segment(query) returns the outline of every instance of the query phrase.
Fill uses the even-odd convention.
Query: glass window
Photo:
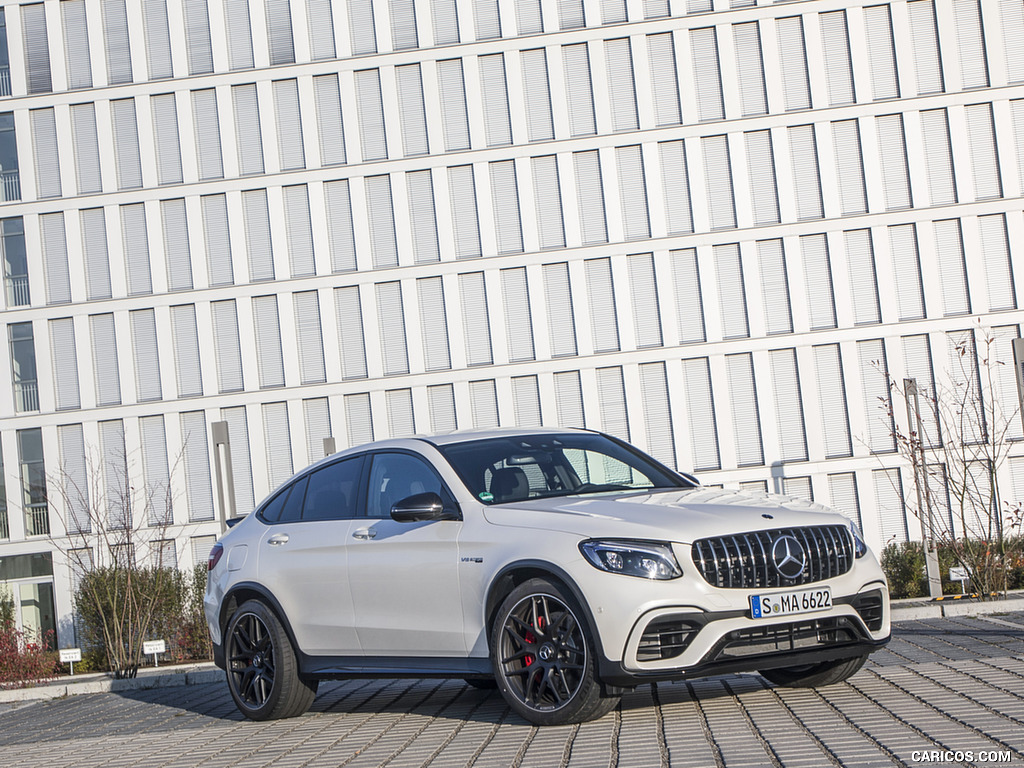
[[[390,518],[392,505],[410,496],[433,491],[447,501],[451,498],[441,480],[431,466],[419,457],[401,453],[380,453],[373,456],[369,482],[366,516],[374,518]]]
[[[311,474],[302,514],[302,520],[337,520],[356,517],[358,507],[357,494],[363,460],[363,456],[335,462]]]
[[[0,7],[0,96],[11,96],[11,91],[8,44],[5,14],[4,10]]]
[[[50,532],[46,491],[46,477],[41,432],[39,428],[21,430],[17,433],[24,508],[26,517],[26,535],[31,536],[46,535]]]
[[[21,200],[18,159],[13,112],[0,113],[0,202]]]
[[[290,489],[290,485],[280,492],[272,499],[259,511],[258,516],[266,522],[270,523],[277,522],[288,496]]]
[[[24,306],[30,304],[30,300],[26,252],[23,221],[21,217],[0,220],[0,253],[3,259],[7,306]]]
[[[15,393],[15,407],[18,412],[39,410],[36,365],[32,322],[9,324],[9,338],[11,353],[12,377]]]

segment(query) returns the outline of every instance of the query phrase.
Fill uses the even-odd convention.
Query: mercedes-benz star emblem
[[[539,650],[539,655],[542,661],[549,661],[554,655],[554,648],[548,644],[543,644]]]
[[[794,536],[784,535],[776,539],[772,548],[772,557],[776,569],[784,578],[792,580],[797,578],[804,572],[806,565],[806,557],[804,549],[800,543]]]

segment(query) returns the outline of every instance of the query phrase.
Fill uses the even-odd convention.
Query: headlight
[[[862,535],[857,525],[852,521],[848,521],[854,544],[855,558],[861,558],[867,553],[867,547]]]
[[[680,577],[682,573],[670,546],[666,544],[648,542],[613,540],[587,540],[579,545],[582,553],[593,566],[604,571],[655,580],[667,580]]]

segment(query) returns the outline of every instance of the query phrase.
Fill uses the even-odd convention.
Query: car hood
[[[605,493],[570,497],[538,499],[488,506],[483,513],[487,521],[495,525],[560,531],[590,537],[623,537],[666,540],[687,544],[704,537],[799,526],[847,523],[845,517],[825,506],[793,497],[766,494],[752,495],[717,489],[695,489],[646,492]]]

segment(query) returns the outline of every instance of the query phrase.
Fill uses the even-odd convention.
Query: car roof
[[[414,436],[436,446],[441,446],[499,438],[506,438],[522,436],[566,434],[595,434],[594,431],[575,428],[564,428],[537,427],[533,428],[501,428],[462,430],[431,436]]]

